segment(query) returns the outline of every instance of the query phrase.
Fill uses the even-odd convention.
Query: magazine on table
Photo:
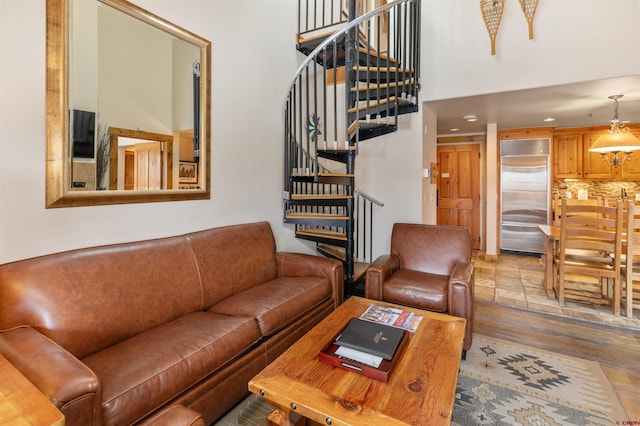
[[[391,307],[372,304],[360,317],[360,319],[373,322],[387,325],[403,329],[411,332],[415,332],[423,317],[416,315],[412,312]]]

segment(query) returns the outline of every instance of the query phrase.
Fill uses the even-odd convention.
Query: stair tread
[[[322,176],[328,176],[326,177],[333,176],[350,177],[354,177],[354,173],[333,173],[325,172],[321,172],[317,175]]]
[[[391,119],[387,125],[385,118],[379,124],[375,119],[371,119],[368,123],[367,120],[361,120],[353,121],[350,125],[348,129],[349,135],[352,135],[355,131],[357,124],[360,124],[360,128],[364,128],[366,129],[385,126],[395,126],[395,119]]]
[[[354,197],[347,195],[325,194],[293,194],[290,199],[299,200],[324,199],[350,199]]]
[[[402,86],[409,85],[414,83],[414,79],[412,78],[398,82],[380,83],[382,84],[371,83],[364,85],[357,86],[350,89],[353,92],[367,91],[367,90],[371,91],[379,89],[383,89],[392,88],[398,86]]]
[[[317,175],[321,177],[354,177],[354,174],[344,173],[335,173],[323,172],[319,172]],[[293,173],[289,176],[296,177],[304,177],[313,176],[313,174],[295,173]]]
[[[317,151],[321,151],[325,152],[329,151],[338,152],[348,151],[352,151],[356,149],[354,145],[349,145],[345,150],[344,143],[339,143],[338,142],[337,147],[333,147],[333,142],[327,142],[327,147],[322,146],[322,144],[318,146]]]
[[[385,73],[387,72],[392,73],[396,73],[396,72],[400,73],[404,72],[405,73],[413,73],[413,70],[408,68],[389,67],[385,67],[365,66],[357,65],[353,67],[354,71],[366,72],[369,70],[378,70],[373,72],[381,73]]]
[[[369,55],[378,58],[382,60],[388,61],[393,63],[397,63],[398,61],[396,58],[390,57],[385,53],[376,51],[375,49],[371,48],[368,49],[365,47],[360,46],[358,49],[360,52],[365,54],[369,53]]]
[[[310,42],[329,37],[338,31],[344,28],[348,24],[345,22],[340,22],[330,26],[302,34],[296,34],[296,39],[298,44],[302,44]]]
[[[345,253],[345,249],[341,247],[336,247],[325,244],[321,244],[317,246],[319,250],[336,258],[340,260],[345,261],[346,257]],[[366,262],[359,262],[355,261],[354,264],[354,271],[353,282],[357,281],[362,278],[363,278],[370,263]]]
[[[310,228],[308,229],[304,229],[296,231],[296,234],[311,236],[315,236],[323,238],[328,238],[342,241],[346,241],[346,234],[339,232],[321,228]]]
[[[397,97],[396,96],[392,96],[388,98],[384,98],[377,100],[364,101],[356,107],[349,108],[348,112],[353,113],[357,111],[361,111],[379,106],[389,104],[387,103],[396,101]]]
[[[344,215],[328,214],[322,213],[300,212],[293,212],[286,215],[287,218],[308,219],[319,219],[321,218],[327,220],[346,220],[350,218]]]

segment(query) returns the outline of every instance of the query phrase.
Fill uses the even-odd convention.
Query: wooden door
[[[162,189],[162,159],[161,144],[157,142],[152,142],[148,143],[135,144],[135,188],[139,190],[155,190]]]
[[[133,151],[128,151],[128,149],[125,153],[125,163],[124,190],[133,190],[135,187],[135,155]]]
[[[470,229],[473,249],[480,249],[480,169],[479,144],[470,145],[442,146],[437,148],[438,166],[439,172],[437,186],[438,193],[437,224],[442,225],[464,226]]]

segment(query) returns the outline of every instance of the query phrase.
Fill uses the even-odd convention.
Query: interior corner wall
[[[375,207],[373,223],[374,228],[373,251],[373,259],[381,255],[389,252],[391,231],[394,223],[398,222],[421,223],[421,200],[422,196],[421,177],[422,164],[421,111],[417,113],[398,116],[398,131],[381,137],[360,142],[359,152],[356,162],[356,186],[374,198],[384,203],[384,207]]]
[[[431,169],[431,163],[437,163],[437,116],[429,109],[423,105],[422,122],[422,166],[423,170],[429,170],[429,177],[422,177],[422,223],[427,224],[437,224],[437,185],[432,183],[432,176],[435,171]]]
[[[496,123],[489,123],[487,126],[486,149],[486,232],[486,254],[495,256],[498,252],[498,204],[499,184],[498,179],[499,171],[497,131],[497,127]]]

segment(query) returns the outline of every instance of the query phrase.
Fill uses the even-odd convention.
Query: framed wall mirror
[[[200,37],[124,0],[47,0],[46,189],[46,208],[114,204],[205,199],[210,199],[210,69],[211,43]],[[188,180],[180,176],[180,166],[190,164]]]

